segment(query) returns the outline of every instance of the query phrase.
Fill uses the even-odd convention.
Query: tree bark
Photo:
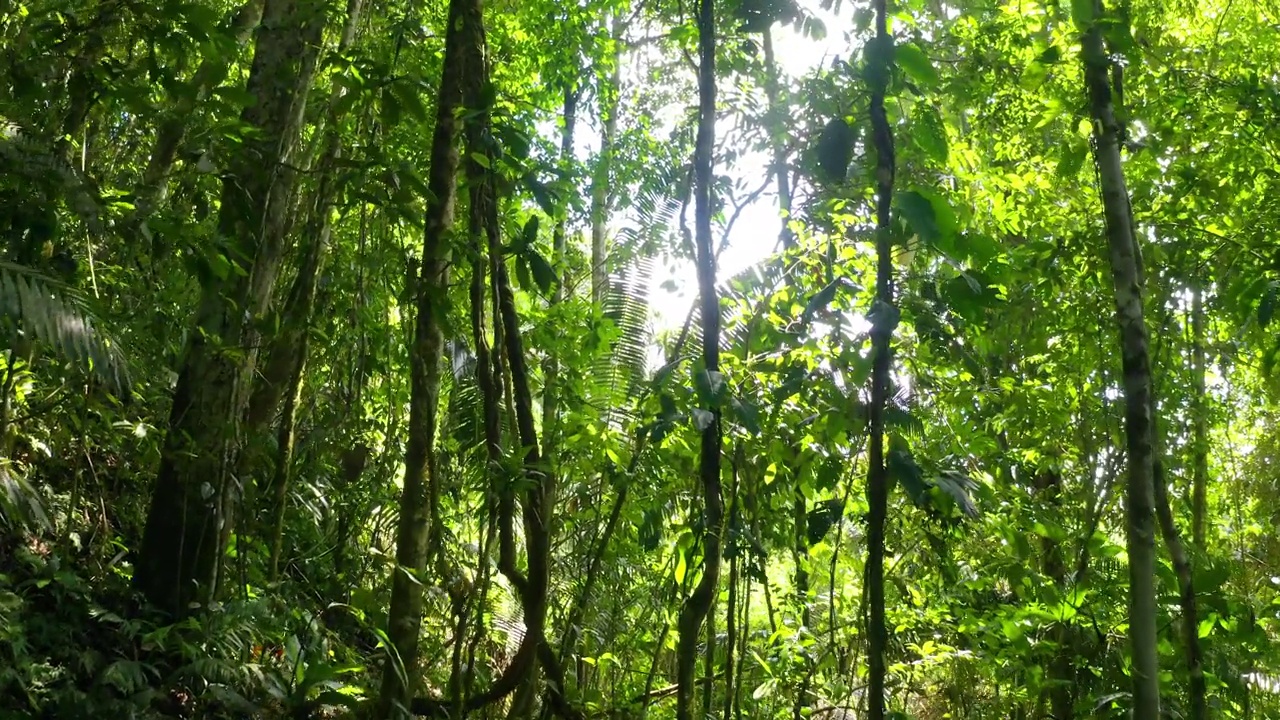
[[[558,440],[559,408],[559,362],[554,353],[549,353],[543,365],[544,382],[542,423],[544,448],[548,457],[554,457]],[[553,233],[554,264],[558,272],[557,283],[551,300],[553,304],[559,304],[565,297],[567,281],[567,235],[568,203],[566,199],[557,209],[556,224]],[[567,87],[564,92],[562,117],[564,123],[561,136],[560,159],[561,171],[567,174],[573,166],[574,137],[580,91],[573,87]]]
[[[473,47],[479,10],[474,0],[451,0],[450,5],[428,180],[428,193],[424,224],[424,252],[414,291],[416,315],[410,359],[411,392],[404,479],[400,503],[400,523],[397,535],[396,560],[388,618],[388,637],[396,651],[398,666],[384,670],[379,700],[381,717],[399,716],[402,708],[407,707],[415,689],[422,610],[422,586],[419,577],[427,571],[430,559],[430,533],[437,531],[440,484],[438,461],[434,445],[438,421],[444,315],[446,311],[450,256],[448,235],[453,227],[460,156],[457,147],[459,126],[456,112],[462,103],[466,56],[480,50]]]
[[[269,0],[264,10],[264,26],[258,37],[247,89],[257,100],[244,111],[242,120],[259,131],[235,157],[222,190],[219,231],[232,244],[225,256],[217,258],[204,284],[191,338],[174,393],[168,431],[137,562],[135,584],[152,604],[174,616],[184,615],[191,603],[205,604],[210,598],[217,574],[220,527],[224,520],[222,503],[234,466],[243,415],[260,342],[259,323],[268,306],[284,248],[285,215],[293,193],[292,158],[300,129],[326,15],[323,1]],[[245,275],[226,268],[225,263],[249,261]]]
[[[720,334],[720,309],[716,283],[716,262],[711,227],[717,90],[715,60],[716,49],[714,0],[698,0],[699,62],[699,118],[694,160],[695,188],[695,237],[702,331],[702,362],[708,387],[714,387],[722,382],[719,370]],[[699,472],[703,505],[701,540],[703,554],[701,579],[681,608],[678,620],[677,673],[677,720],[692,720],[694,715],[695,673],[699,630],[713,603],[718,590],[723,520],[721,489],[722,438],[720,409],[709,397],[706,401],[711,418],[701,433]]]
[[[883,720],[886,716],[886,666],[887,630],[885,616],[884,583],[885,531],[888,507],[888,479],[884,452],[885,418],[890,381],[891,341],[897,318],[894,300],[891,223],[891,212],[896,166],[893,132],[886,115],[885,101],[893,54],[893,41],[887,30],[887,10],[885,0],[874,2],[876,30],[875,47],[870,59],[869,76],[871,80],[870,114],[873,144],[876,156],[876,292],[871,332],[873,360],[871,400],[869,415],[870,447],[867,491],[868,515],[866,577],[868,660],[868,707],[870,720]]]
[[[1109,72],[1112,64],[1104,45],[1101,24],[1103,9],[1100,0],[1093,0],[1093,12],[1082,37],[1082,57],[1094,131],[1094,155],[1099,176],[1115,295],[1124,382],[1128,475],[1126,491],[1127,533],[1130,585],[1128,614],[1132,664],[1133,718],[1155,720],[1160,717],[1160,706],[1155,587],[1154,460],[1151,420],[1152,399],[1148,336],[1144,320],[1140,250],[1133,229],[1133,220],[1120,152],[1120,126],[1114,114]]]
[[[809,599],[810,579],[809,572],[808,513],[807,500],[801,480],[801,467],[797,444],[791,451],[793,497],[793,554],[796,600],[798,604],[801,632],[810,633],[812,620]],[[793,720],[802,720],[807,714],[812,673],[807,662],[798,686],[793,706]]]
[[[1158,458],[1154,463],[1154,490],[1156,509],[1162,535],[1171,558],[1179,586],[1179,603],[1182,616],[1186,658],[1189,679],[1188,710],[1186,717],[1190,720],[1206,720],[1207,714],[1206,685],[1199,634],[1199,623],[1197,601],[1194,585],[1192,564],[1174,520],[1163,472],[1163,464]]]
[[[610,187],[612,162],[618,122],[617,121],[621,83],[620,70],[622,37],[624,28],[621,11],[613,17],[611,36],[614,43],[608,81],[600,94],[602,123],[601,146],[592,180],[590,211],[591,227],[591,256],[592,300],[598,306],[602,305],[608,289],[607,254],[607,228],[611,196]]]
[[[140,228],[157,204],[163,200],[167,186],[166,179],[172,169],[192,114],[226,76],[230,57],[215,52],[202,60],[190,82],[189,87],[179,98],[170,112],[161,123],[141,181],[135,192],[134,205],[135,209],[126,222],[127,227]],[[230,23],[230,34],[236,46],[242,46],[250,39],[263,16],[265,0],[249,0],[237,10]]]
[[[1193,291],[1192,316],[1192,351],[1193,397],[1192,412],[1193,434],[1193,515],[1193,544],[1202,551],[1206,548],[1206,526],[1209,440],[1207,436],[1206,393],[1205,381],[1206,365],[1203,291],[1198,282]]]
[[[765,64],[765,90],[768,103],[770,143],[772,150],[772,171],[775,176],[779,208],[782,215],[782,227],[779,238],[784,250],[795,247],[796,239],[789,226],[792,203],[792,198],[788,168],[785,138],[787,137],[786,125],[780,116],[785,110],[780,101],[779,72],[774,53],[772,38],[771,27],[765,27],[762,39]]]

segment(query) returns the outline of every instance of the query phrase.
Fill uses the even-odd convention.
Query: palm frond
[[[0,461],[0,526],[13,530],[23,529],[30,530],[50,530],[52,525],[40,495],[31,484],[11,467],[7,461]]]
[[[7,170],[30,182],[46,184],[53,182],[65,200],[67,207],[76,214],[90,231],[96,234],[104,231],[101,204],[91,183],[77,168],[66,162],[60,154],[36,141],[17,125],[0,117],[0,158]]]
[[[117,343],[94,326],[94,319],[86,301],[71,288],[26,266],[0,261],[0,318],[10,331],[20,331],[32,339],[52,347],[65,359],[96,375],[121,396],[128,392],[129,382],[126,364]]]
[[[606,422],[620,429],[634,417],[634,400],[640,395],[647,375],[647,359],[652,333],[649,321],[649,296],[652,280],[654,261],[646,257],[639,257],[612,277],[604,303],[604,314],[617,328],[618,333],[608,353],[597,358],[587,392],[589,403],[604,410]]]

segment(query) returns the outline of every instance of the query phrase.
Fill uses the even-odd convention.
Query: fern
[[[0,261],[0,315],[8,332],[18,331],[30,338],[54,348],[62,357],[97,376],[119,394],[127,394],[129,384],[126,366],[117,344],[93,325],[93,316],[86,301],[71,288],[22,265]]]

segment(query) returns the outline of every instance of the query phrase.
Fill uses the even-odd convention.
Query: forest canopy
[[[1280,717],[1280,334],[1280,6],[1275,0],[1002,2],[887,0],[5,0],[0,24],[0,718],[404,718],[1032,720]]]

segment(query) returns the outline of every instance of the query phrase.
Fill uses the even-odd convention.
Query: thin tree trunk
[[[1114,115],[1109,74],[1111,62],[1104,45],[1101,23],[1104,8],[1099,0],[1093,0],[1093,12],[1082,39],[1082,56],[1094,130],[1094,153],[1101,186],[1120,337],[1125,396],[1128,475],[1126,498],[1128,527],[1127,540],[1130,582],[1128,619],[1132,661],[1133,718],[1156,720],[1160,715],[1155,586],[1154,454],[1151,421],[1152,398],[1148,338],[1143,309],[1141,264],[1120,152],[1120,126]]]
[[[1053,629],[1054,638],[1058,646],[1049,665],[1048,697],[1051,716],[1054,720],[1071,720],[1074,714],[1074,649],[1071,645],[1070,625],[1063,624]],[[1043,537],[1041,541],[1042,570],[1046,576],[1052,580],[1059,593],[1065,593],[1069,591],[1061,543],[1049,537]],[[1056,470],[1046,469],[1034,475],[1037,494],[1044,507],[1051,513],[1063,513],[1061,493],[1062,489],[1062,477]]]
[[[894,300],[891,227],[891,211],[896,165],[893,133],[886,114],[885,99],[892,59],[893,41],[887,30],[886,0],[875,0],[876,45],[871,54],[869,75],[872,79],[870,110],[873,143],[877,160],[876,181],[876,248],[877,262],[875,312],[871,331],[873,359],[871,402],[869,422],[870,438],[868,483],[867,488],[868,516],[866,576],[868,659],[869,720],[884,720],[886,716],[886,664],[887,630],[885,616],[884,583],[885,532],[888,506],[888,482],[884,451],[885,419],[890,380],[891,356],[890,341],[897,321]]]
[[[205,604],[210,598],[216,579],[224,499],[238,448],[240,423],[246,406],[260,338],[256,322],[267,309],[283,252],[285,215],[293,194],[292,161],[325,20],[324,3],[269,0],[264,11],[265,25],[259,34],[247,90],[257,99],[243,113],[242,120],[259,131],[235,157],[223,187],[218,229],[250,263],[244,275],[230,269],[214,270],[205,282],[192,334],[173,397],[168,431],[137,562],[135,584],[152,603],[172,615],[184,615],[191,603]]]
[[[232,57],[214,51],[202,60],[184,93],[180,95],[175,105],[161,123],[141,181],[135,192],[134,205],[135,209],[126,222],[127,227],[138,229],[164,198],[167,186],[166,180],[172,169],[192,114],[225,77]],[[230,34],[238,48],[247,43],[264,15],[264,0],[248,0],[237,10],[230,23]]]
[[[304,241],[309,243],[281,315],[281,333],[272,344],[268,359],[251,396],[245,422],[246,434],[251,437],[270,421],[283,396],[284,402],[277,432],[277,449],[271,484],[273,499],[270,543],[269,576],[272,582],[278,579],[278,569],[282,548],[283,530],[295,445],[296,416],[309,350],[314,316],[325,305],[317,299],[319,279],[332,234],[332,208],[337,192],[336,164],[343,154],[337,107],[346,89],[337,86],[329,98],[322,143],[323,148],[316,164],[320,181],[302,234]],[[347,0],[346,18],[337,51],[341,56],[354,44],[364,0]],[[250,454],[242,456],[242,477],[251,476],[250,467],[243,462],[250,459]]]
[[[1199,634],[1199,619],[1192,563],[1176,524],[1168,493],[1163,460],[1163,437],[1157,419],[1155,401],[1152,397],[1151,424],[1153,463],[1153,490],[1157,520],[1178,581],[1180,607],[1189,681],[1187,719],[1192,720],[1207,720],[1206,686],[1203,667],[1203,657]]]
[[[772,153],[772,171],[775,177],[779,208],[783,216],[782,227],[779,238],[784,249],[794,248],[796,241],[795,236],[789,227],[792,201],[785,140],[788,136],[786,125],[780,116],[786,109],[780,104],[779,72],[774,53],[772,38],[771,27],[765,27],[762,40],[765,65],[765,87],[769,117],[768,128]]]
[[[796,600],[799,605],[800,624],[801,632],[810,633],[812,620],[809,599],[810,580],[808,566],[808,513],[807,502],[800,476],[800,465],[798,454],[793,447],[792,458],[793,475],[792,479],[794,496],[793,505],[793,554]],[[794,720],[802,720],[807,714],[812,669],[807,661],[794,698],[793,713]]]
[[[735,653],[737,649],[738,633],[737,615],[739,611],[738,594],[740,549],[735,548],[730,557],[728,580],[729,587],[725,614],[726,630],[724,672],[726,684],[724,698],[722,720],[731,720],[731,716],[735,694]],[[738,499],[739,479],[736,458],[733,464],[732,484],[730,492],[728,530],[732,539],[739,522],[739,503]]]
[[[705,648],[703,656],[703,679],[701,718],[711,718],[714,701],[715,677],[715,665],[717,641],[715,618],[716,597],[713,596],[712,602],[708,610],[704,625],[705,629]]]
[[[269,562],[269,579],[272,584],[279,579],[279,563],[282,551],[289,486],[292,472],[292,463],[295,446],[295,430],[305,370],[305,348],[307,341],[304,337],[302,354],[290,380],[290,390],[286,398],[279,427],[277,431],[277,454],[271,486],[273,490],[272,506],[273,518]]]
[[[495,337],[501,338],[503,354],[511,379],[511,396],[518,440],[523,451],[524,492],[522,513],[527,571],[522,574],[516,565],[513,519],[515,500],[511,488],[499,488],[499,568],[515,590],[521,604],[526,634],[507,668],[485,691],[468,697],[461,708],[427,698],[416,698],[411,706],[415,714],[433,716],[466,714],[504,698],[519,687],[540,662],[550,682],[551,699],[560,715],[576,715],[563,696],[564,678],[557,658],[544,639],[550,564],[550,531],[555,492],[554,480],[540,454],[529,372],[513,293],[502,254],[495,179],[488,168],[493,158],[490,138],[490,109],[483,98],[490,79],[484,53],[485,40],[482,10],[478,0],[454,0],[463,17],[450,23],[465,30],[468,50],[462,72],[466,102],[471,110],[466,121],[470,232],[472,241],[471,322],[477,357],[477,378],[483,402],[485,451],[493,469],[500,468],[503,457],[500,407],[502,394],[499,384],[504,368],[491,358],[483,325],[486,268],[491,275],[499,318],[495,323]]]
[[[620,63],[624,26],[620,10],[613,18],[611,33],[613,42],[609,80],[601,94],[601,114],[603,123],[601,139],[601,147],[592,181],[590,210],[591,228],[591,255],[592,299],[597,306],[602,305],[608,288],[607,258],[607,228],[611,195],[610,188],[612,162],[618,122],[619,97],[621,90]]]
[[[1192,351],[1193,397],[1192,412],[1193,434],[1193,516],[1193,544],[1203,551],[1206,546],[1206,534],[1205,530],[1207,509],[1208,459],[1209,442],[1207,437],[1206,392],[1205,380],[1206,366],[1203,290],[1198,283],[1193,291],[1192,316]]]
[[[1163,464],[1158,458],[1154,464],[1154,492],[1156,503],[1156,510],[1162,534],[1173,564],[1179,587],[1179,603],[1182,616],[1186,658],[1189,677],[1188,720],[1205,720],[1207,716],[1206,685],[1203,668],[1202,651],[1200,643],[1197,601],[1194,585],[1192,564],[1175,523],[1163,475]]]
[[[441,363],[450,261],[448,239],[454,220],[459,154],[456,145],[459,129],[456,111],[462,103],[463,72],[468,54],[480,51],[472,47],[474,30],[464,23],[475,18],[474,0],[451,0],[431,153],[424,232],[424,254],[415,287],[416,320],[410,358],[410,412],[394,576],[388,618],[388,637],[396,652],[396,666],[384,670],[379,700],[381,718],[398,714],[413,695],[417,678],[418,642],[422,618],[422,584],[415,576],[427,572],[430,558],[430,535],[438,530],[439,470],[434,444],[438,421]]]
[[[716,112],[716,49],[714,0],[698,0],[699,57],[699,119],[694,161],[695,187],[695,233],[702,333],[702,359],[707,387],[714,387],[722,382],[719,369],[720,337],[720,310],[716,282],[716,265],[711,226]],[[678,620],[677,671],[677,720],[692,720],[694,711],[695,671],[699,630],[711,607],[718,590],[722,528],[721,467],[722,457],[721,414],[719,408],[707,401],[710,418],[701,434],[699,470],[704,507],[702,517],[703,572],[698,584],[682,606]]]
[[[559,406],[559,363],[554,353],[549,353],[544,363],[543,417],[542,422],[544,449],[548,457],[556,457],[555,450],[558,440]],[[551,304],[559,304],[565,298],[567,273],[567,237],[568,201],[557,208],[558,215],[553,235],[554,264],[559,273]],[[564,123],[561,136],[560,159],[561,170],[566,173],[572,167],[577,109],[580,91],[571,87],[564,91],[562,118]]]

